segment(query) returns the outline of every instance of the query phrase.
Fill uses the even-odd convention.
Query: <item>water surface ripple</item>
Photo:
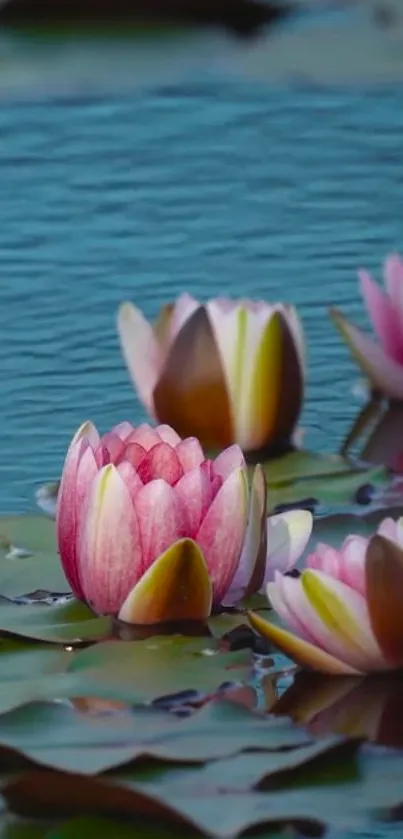
[[[135,92],[129,96],[79,101],[3,104],[0,114],[0,396],[1,459],[0,512],[14,512],[32,507],[35,483],[58,476],[68,440],[81,421],[90,416],[103,430],[125,416],[135,422],[143,417],[122,363],[115,331],[115,311],[122,298],[136,300],[151,317],[162,303],[184,289],[203,297],[218,294],[258,296],[295,302],[300,307],[309,343],[309,386],[303,419],[308,445],[329,450],[337,446],[359,404],[350,393],[357,374],[326,313],[327,304],[336,303],[361,323],[366,322],[357,291],[356,268],[362,264],[377,270],[385,251],[403,247],[402,143],[403,131],[402,92],[395,88],[370,92],[269,89],[243,81],[219,82],[209,79]]]

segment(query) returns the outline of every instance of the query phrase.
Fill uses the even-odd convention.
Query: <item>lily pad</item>
[[[0,635],[9,634],[32,639],[60,644],[76,645],[82,643],[104,639],[112,635],[112,620],[107,617],[96,617],[87,606],[75,600],[61,605],[47,605],[39,603],[32,605],[16,605],[12,603],[0,602]]]
[[[215,693],[221,684],[231,681],[243,683],[251,674],[251,654],[249,650],[231,653],[221,653],[215,640],[201,639],[193,640],[180,636],[158,637],[145,641],[126,642],[118,641],[102,642],[86,649],[74,652],[63,651],[68,658],[64,660],[60,672],[39,674],[34,668],[27,666],[25,673],[12,674],[8,679],[0,683],[0,714],[34,701],[82,697],[133,704],[145,702],[190,689],[203,695]]]
[[[62,570],[56,547],[54,524],[48,519],[42,516],[23,515],[9,518],[0,518],[0,595],[11,598],[42,590],[47,592],[68,593],[70,589]]]
[[[268,503],[270,511],[282,506],[293,506],[308,499],[311,507],[322,505],[334,507],[344,507],[356,501],[357,493],[362,486],[369,485],[377,489],[386,487],[390,481],[389,474],[386,468],[379,466],[374,467],[352,461],[337,455],[329,455],[305,451],[294,451],[264,465],[268,482]]]
[[[168,826],[198,831],[216,839],[230,839],[253,827],[282,824],[309,827],[316,830],[331,827],[344,831],[360,828],[368,831],[372,819],[393,813],[402,801],[401,774],[403,766],[403,756],[398,753],[381,754],[363,750],[357,755],[357,745],[352,743],[339,746],[345,750],[344,769],[336,780],[329,778],[319,787],[309,774],[299,773],[297,779],[290,759],[288,769],[281,772],[281,784],[268,793],[260,789],[268,777],[263,768],[257,787],[247,779],[241,791],[222,793],[226,779],[191,790],[183,785],[183,778],[167,783],[164,775],[159,780],[143,781],[141,767],[122,775],[117,774],[95,778],[80,774],[32,769],[5,781],[2,792],[11,810],[24,815],[60,815],[69,810],[71,815],[84,815],[90,812],[105,816],[160,819]],[[250,766],[251,755],[238,755],[233,762],[245,761]],[[320,773],[320,755],[316,754],[317,769]],[[299,748],[292,751],[298,764]],[[332,741],[329,745],[330,750],[338,746]],[[322,756],[326,764],[326,748]]]
[[[209,703],[192,715],[184,719],[154,708],[144,707],[93,716],[80,713],[71,705],[35,703],[5,715],[0,720],[0,749],[15,750],[17,755],[44,766],[89,775],[127,764],[139,757],[151,757],[165,762],[197,764],[235,754],[246,749],[262,750],[272,753],[280,752],[279,769],[287,767],[291,759],[287,750],[288,762],[284,760],[284,750],[299,749],[293,765],[304,763],[304,753],[301,749],[312,742],[308,734],[289,721],[257,715],[234,703],[221,701]],[[306,753],[306,760],[311,760],[312,755],[310,751]],[[316,747],[315,755],[321,753],[320,747]],[[2,762],[7,766],[7,753]]]

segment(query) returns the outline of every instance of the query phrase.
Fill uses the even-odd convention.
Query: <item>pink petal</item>
[[[174,429],[170,426],[166,424],[159,424],[156,430],[158,434],[161,441],[167,443],[173,448],[177,447],[181,442],[181,438]]]
[[[382,344],[384,350],[386,354],[399,363],[403,363],[403,336],[398,315],[390,298],[381,290],[377,284],[366,271],[359,271],[361,290],[367,309],[375,330]]]
[[[141,311],[127,301],[120,306],[117,323],[122,352],[131,377],[139,397],[151,415],[153,415],[153,394],[163,363],[163,356],[151,325],[144,317]]]
[[[176,453],[185,472],[201,465],[205,459],[204,453],[200,443],[196,437],[189,437],[182,440],[176,447]]]
[[[97,469],[92,450],[92,445],[96,446],[99,441],[99,436],[94,426],[87,422],[82,425],[75,434],[67,452],[58,493],[56,516],[56,531],[60,556],[64,572],[73,592],[77,598],[81,599],[83,594],[79,579],[76,541],[78,532],[78,521],[81,510],[82,500],[96,473]],[[80,463],[87,451],[88,453],[86,460],[88,466],[86,471],[79,471]]]
[[[340,553],[333,547],[324,543],[319,542],[316,546],[315,551],[307,556],[306,561],[306,566],[323,571],[329,575],[338,578],[340,571]]]
[[[216,474],[215,474],[213,461],[209,460],[205,460],[200,467],[208,479],[211,485],[212,492],[213,498],[215,497],[223,484],[224,481],[222,477]]]
[[[371,629],[369,616],[365,598],[345,584],[319,571],[306,570],[298,581],[286,576],[282,581],[286,592],[287,604],[293,613],[311,635],[318,646],[353,667],[364,672],[378,667],[382,658]],[[310,580],[315,582],[315,578],[326,587],[329,593],[323,620],[322,615],[314,606],[314,599],[311,603],[305,588]],[[337,622],[333,618],[333,614],[336,610],[333,601],[341,603],[345,611],[344,632],[339,630]],[[355,629],[354,636],[350,637],[348,632],[350,619],[354,621]]]
[[[219,476],[225,480],[234,470],[240,467],[246,467],[243,453],[240,447],[236,443],[220,453],[213,462],[213,473]]]
[[[290,595],[288,578],[283,576],[279,571],[274,571],[274,581],[267,584],[266,589],[267,596],[272,607],[289,629],[302,639],[315,644],[316,642],[314,637],[304,623],[300,621],[296,613],[290,607],[287,601],[287,594]],[[298,584],[299,580],[291,580],[291,589],[294,582]]]
[[[274,571],[286,572],[293,568],[305,549],[311,535],[313,524],[312,514],[305,510],[295,510],[267,517],[267,562],[264,582],[266,583],[274,579]]]
[[[317,544],[315,552],[307,557],[306,566],[322,571],[326,574],[350,586],[360,593],[365,595],[365,558],[368,540],[360,536],[352,535],[347,537],[339,551],[328,545],[321,543]]]
[[[137,468],[139,476],[144,484],[155,479],[161,478],[173,487],[183,475],[183,471],[178,457],[174,449],[167,444],[162,442],[155,446],[147,453],[145,458],[141,461]]]
[[[173,310],[171,319],[170,336],[170,342],[171,344],[179,331],[185,323],[191,316],[201,305],[197,300],[187,293],[183,293],[176,299]]]
[[[135,508],[139,522],[142,550],[142,556],[141,573],[144,573],[157,557],[179,538],[184,535],[184,516],[179,498],[176,497],[175,490],[162,479],[152,481],[139,490],[135,498]]]
[[[109,451],[107,447],[104,443],[102,438],[98,445],[94,451],[94,455],[97,465],[99,469],[111,462]]]
[[[125,448],[119,462],[129,461],[136,470],[139,465],[147,456],[147,452],[140,444],[136,443],[129,443]]]
[[[348,322],[340,312],[332,309],[331,314],[335,323],[347,342],[355,359],[369,379],[375,389],[389,398],[403,399],[403,367],[385,355],[384,350],[352,324]]]
[[[186,536],[195,537],[206,514],[213,499],[213,495],[211,482],[202,469],[198,467],[186,472],[175,486],[175,494],[180,499],[180,503],[184,511],[185,519],[185,530]]]
[[[117,425],[112,428],[112,432],[122,439],[122,440],[126,440],[133,432],[134,428],[131,423],[127,421],[123,421]]]
[[[368,540],[360,536],[350,535],[345,541],[341,550],[341,572],[339,578],[340,580],[364,596],[366,592],[365,569],[365,560]]]
[[[224,483],[214,499],[206,515],[197,535],[196,540],[205,558],[213,583],[213,595],[215,604],[221,604],[232,582],[239,563],[247,524],[247,485],[243,469],[236,469]]]
[[[151,427],[149,424],[145,423],[134,429],[131,435],[126,439],[126,443],[136,443],[142,446],[147,452],[162,441],[157,428]]]
[[[377,531],[378,534],[383,536],[394,542],[397,542],[398,523],[393,519],[388,517],[383,520],[379,525]]]
[[[111,431],[102,436],[102,444],[107,450],[109,454],[109,458],[111,463],[117,462],[124,451],[126,445],[124,441],[115,432]]]
[[[76,598],[82,599],[83,594],[80,584],[77,563],[77,547],[76,543],[77,529],[76,487],[78,466],[84,451],[90,447],[87,440],[79,440],[68,451],[58,493],[56,516],[56,528],[58,548],[63,569],[68,582]]]
[[[140,576],[141,558],[141,546],[137,519],[127,486],[115,467],[107,464],[98,474],[94,480],[81,523],[79,538],[80,576],[86,600],[92,609],[99,614],[117,614],[122,604]]]
[[[403,262],[400,255],[391,253],[386,259],[384,265],[384,277],[387,290],[397,311],[401,324],[403,317]]]
[[[134,500],[138,492],[143,486],[143,484],[136,470],[129,461],[124,461],[117,466],[117,470],[120,476],[126,485],[132,502],[134,505]]]

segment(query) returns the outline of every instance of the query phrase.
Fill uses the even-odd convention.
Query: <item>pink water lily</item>
[[[308,566],[297,579],[276,572],[274,582],[267,584],[267,594],[272,606],[288,629],[267,622],[254,612],[249,615],[252,626],[275,644],[295,661],[305,667],[326,673],[339,674],[361,674],[403,667],[403,611],[401,606],[403,590],[403,519],[396,522],[388,519],[381,524],[378,533],[369,540],[356,536],[348,537],[339,552],[322,544],[308,559]]]
[[[226,449],[214,460],[207,460],[197,438],[181,439],[171,427],[164,425],[153,428],[146,424],[135,428],[124,422],[102,437],[88,421],[75,434],[67,454],[58,494],[56,525],[60,556],[67,579],[76,597],[87,602],[96,613],[116,615],[124,621],[141,624],[188,619],[204,619],[224,601],[230,604],[260,588],[270,574],[267,565],[266,483],[262,468],[256,465],[249,492],[245,462],[241,449],[235,445]],[[301,545],[305,546],[312,524],[308,518],[289,515],[277,518],[277,529],[282,524],[283,536],[273,545],[277,563],[292,564]]]
[[[373,340],[346,319],[344,315],[336,309],[331,309],[331,315],[335,324],[346,341],[353,356],[367,377],[373,390],[391,399],[403,400],[403,262],[399,254],[391,254],[385,260],[383,273],[386,289],[382,290],[367,271],[361,270],[359,274],[361,290],[367,310],[380,343]]]
[[[293,433],[302,406],[304,379],[304,342],[301,324],[294,308],[279,303],[272,305],[262,301],[213,299],[204,304],[187,294],[181,294],[174,303],[163,308],[155,325],[150,324],[139,309],[130,303],[121,304],[118,316],[118,328],[123,354],[138,395],[152,418],[174,427],[181,436],[196,435],[204,445],[220,448],[237,442],[244,451],[258,450],[269,445],[287,442]]]

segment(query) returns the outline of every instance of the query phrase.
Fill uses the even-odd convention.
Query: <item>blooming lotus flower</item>
[[[352,675],[403,667],[403,552],[397,541],[401,542],[402,520],[397,523],[386,520],[376,535],[367,543],[359,537],[349,537],[338,554],[327,546],[319,547],[298,579],[276,573],[274,582],[267,584],[267,593],[274,609],[289,629],[284,629],[264,620],[256,614],[250,613],[251,624],[259,632],[268,638],[295,661],[305,667],[327,673]],[[394,542],[381,533],[396,536]]]
[[[76,597],[87,602],[96,613],[118,615],[121,620],[132,623],[151,624],[163,621],[204,619],[225,600],[229,604],[259,589],[266,578],[266,484],[261,466],[255,468],[250,493],[242,450],[235,445],[223,451],[214,461],[206,460],[199,442],[196,438],[181,439],[167,424],[154,428],[144,424],[136,429],[124,422],[102,437],[89,421],[78,430],[68,450],[58,494],[56,527],[61,560],[68,581]],[[289,554],[304,547],[311,528],[311,520],[284,516],[271,523],[271,531],[286,530],[287,538],[277,536],[274,560],[284,566],[295,559]]]
[[[380,343],[375,342],[349,321],[336,309],[331,310],[331,315],[335,324],[345,339],[353,356],[368,379],[373,390],[391,399],[403,400],[403,262],[399,255],[393,254],[387,257],[384,264],[385,293],[365,270],[359,271],[361,290],[367,310]]]
[[[155,325],[150,324],[139,309],[130,303],[124,303],[118,312],[118,328],[123,354],[138,395],[151,417],[174,427],[181,436],[196,435],[205,446],[221,448],[237,442],[244,451],[258,450],[269,445],[290,441],[299,415],[303,399],[304,353],[302,328],[295,309],[281,304],[270,305],[264,302],[218,298],[203,304],[187,294],[181,294],[175,303],[163,308]]]

